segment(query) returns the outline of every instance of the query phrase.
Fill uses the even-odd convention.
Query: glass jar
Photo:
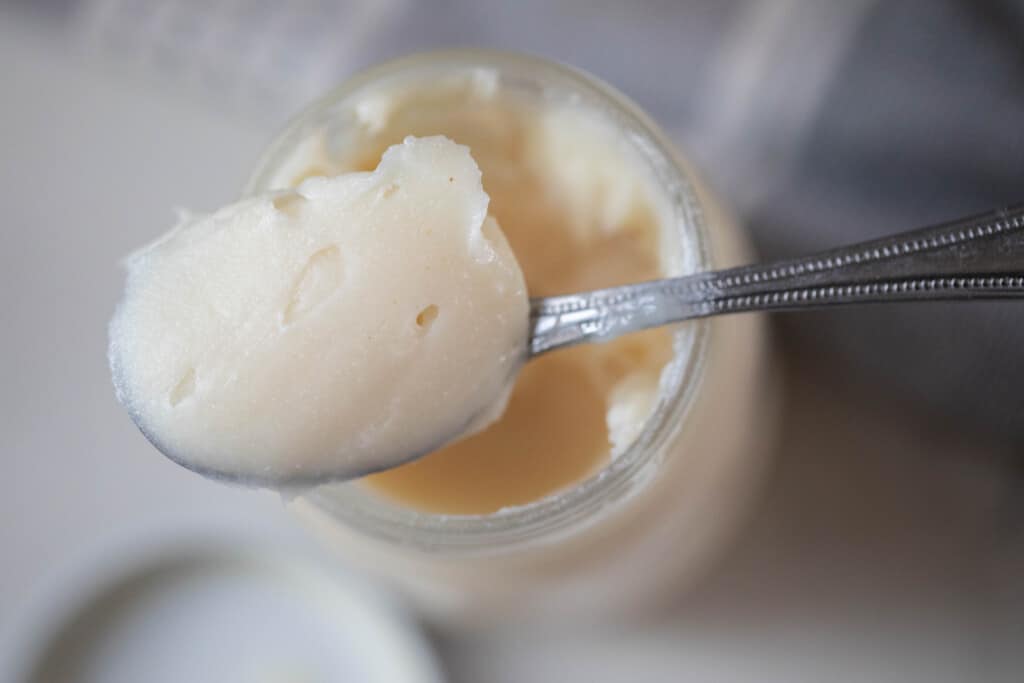
[[[674,358],[664,371],[655,408],[633,444],[593,476],[545,499],[492,514],[459,516],[423,513],[389,502],[356,483],[322,487],[298,498],[291,506],[351,560],[397,586],[429,615],[458,621],[536,616],[578,616],[642,610],[680,590],[706,568],[750,499],[764,455],[773,440],[774,407],[768,382],[763,320],[753,314],[682,323],[674,331]],[[542,59],[471,49],[417,55],[379,66],[356,76],[297,116],[271,145],[248,182],[246,193],[282,188],[295,176],[295,152],[321,142],[326,131],[343,136],[356,97],[397,78],[427,79],[462,70],[483,70],[496,75],[501,88],[520,89],[541,98],[557,93],[608,118],[643,161],[670,211],[660,230],[668,275],[678,275],[747,262],[751,254],[744,236],[655,124],[623,95],[586,74]]]

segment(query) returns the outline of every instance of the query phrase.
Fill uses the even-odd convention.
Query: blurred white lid
[[[85,576],[77,592],[70,605],[64,605],[59,618],[36,620],[50,622],[29,641],[16,644],[18,667],[11,683],[311,683],[334,683],[340,681],[436,683],[442,679],[435,658],[421,634],[374,591],[340,571],[336,573],[305,559],[246,548],[206,546],[185,547],[163,552],[119,573],[91,582]]]

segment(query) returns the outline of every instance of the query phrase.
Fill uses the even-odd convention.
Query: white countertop
[[[437,635],[437,644],[454,681],[798,681],[945,681],[1018,680],[1024,664],[1019,645],[1024,626],[1024,519],[994,449],[985,449],[949,425],[931,423],[863,388],[831,386],[827,374],[789,353],[790,400],[783,447],[753,518],[717,573],[657,622],[627,627],[606,626]],[[285,545],[311,543],[274,495],[230,489],[198,478],[156,455],[114,401],[105,360],[106,324],[122,283],[117,259],[170,225],[174,200],[207,210],[233,197],[274,128],[214,110],[127,72],[111,71],[35,35],[27,24],[9,20],[0,10],[0,93],[0,196],[4,211],[1,302],[6,324],[0,343],[3,429],[0,438],[6,472],[0,482],[0,626],[17,629],[12,620],[44,581],[68,563],[126,539],[236,529]]]

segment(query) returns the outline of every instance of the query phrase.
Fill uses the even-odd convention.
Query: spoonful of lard
[[[490,216],[479,170],[467,148],[442,137],[410,138],[386,151],[376,171],[310,178],[293,190],[251,196],[209,215],[186,217],[170,232],[128,258],[126,290],[110,324],[109,360],[117,396],[141,431],[167,458],[200,474],[245,485],[284,488],[344,480],[395,467],[486,427],[501,415],[520,366],[539,354],[578,343],[603,341],[637,330],[706,316],[762,310],[797,310],[858,303],[1024,297],[1024,208],[1009,209],[794,260],[698,274],[576,294],[529,299],[523,274],[497,222]]]

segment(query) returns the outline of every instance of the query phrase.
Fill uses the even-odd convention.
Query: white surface
[[[44,43],[0,12],[0,58],[10,66],[0,76],[5,101],[0,110],[0,184],[4,203],[1,304],[7,330],[2,337],[2,449],[6,468],[0,505],[0,537],[4,546],[0,592],[0,616],[39,576],[109,532],[135,530],[145,533],[155,525],[204,527],[229,519],[293,532],[283,523],[279,500],[274,496],[224,488],[191,475],[154,454],[113,398],[106,362],[106,326],[124,279],[117,263],[133,246],[159,234],[153,216],[173,219],[168,194],[199,207],[212,207],[235,194],[266,135],[216,115],[204,114],[178,100],[164,99],[132,82],[98,77],[64,53],[59,43]],[[216,147],[219,151],[196,169],[195,151]],[[191,153],[182,155],[185,140]]]
[[[1019,505],[992,452],[949,429],[902,414],[880,396],[832,387],[825,372],[797,374],[786,445],[763,502],[735,553],[696,595],[667,609],[663,622],[626,628],[543,629],[442,637],[443,652],[456,681],[821,681],[1014,681],[1024,668],[1019,646],[1024,612],[1024,552]],[[110,538],[187,533],[209,527],[235,528],[282,543],[307,544],[273,495],[228,489],[194,476],[156,455],[116,404],[106,372],[106,326],[122,281],[116,263],[130,248],[158,234],[175,201],[203,210],[233,198],[271,130],[200,106],[127,74],[110,75],[29,33],[0,9],[0,93],[0,195],[4,209],[0,299],[6,326],[0,341],[3,476],[0,483],[0,625],[17,630],[10,619],[42,577]],[[196,167],[196,150],[215,149]]]

